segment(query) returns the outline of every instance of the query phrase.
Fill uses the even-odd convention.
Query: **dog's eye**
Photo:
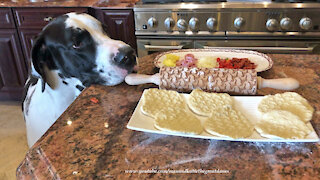
[[[83,43],[79,42],[81,43],[75,43],[72,45],[73,49],[80,49],[82,47]]]

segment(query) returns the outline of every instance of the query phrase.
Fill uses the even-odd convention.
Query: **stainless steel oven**
[[[151,54],[155,52],[159,52],[163,51],[174,50],[182,49],[193,48],[194,46],[193,42],[192,40],[188,40],[168,39],[159,39],[141,38],[137,40],[137,44],[138,52],[139,57],[140,57]]]
[[[198,40],[200,41],[195,41],[195,48],[221,48],[223,49],[228,48],[241,49],[254,50],[267,53],[315,53],[316,47],[319,45],[320,41],[316,42],[312,42],[289,40],[283,40],[285,41],[277,40],[267,40],[269,41],[261,40],[254,40],[247,39],[243,40],[225,40],[221,41],[217,40],[211,41],[204,41]]]
[[[191,48],[226,48],[249,49],[263,52],[280,53],[320,53],[320,2],[304,3],[288,3],[266,2],[253,3],[225,2],[203,2],[201,3],[192,3],[137,4],[134,9],[135,17],[136,34],[138,46],[138,56],[142,56],[156,52],[174,49]]]

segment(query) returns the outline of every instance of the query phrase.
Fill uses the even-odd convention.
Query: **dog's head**
[[[38,36],[32,49],[31,57],[34,69],[41,77],[43,81],[42,91],[44,91],[45,83],[47,83],[51,86],[47,76],[48,76],[46,71],[57,70],[61,78],[76,78],[80,80],[84,86],[88,86],[92,84],[115,85],[121,83],[127,74],[131,72],[136,62],[136,58],[134,50],[128,45],[120,41],[113,40],[109,38],[105,30],[106,27],[90,15],[84,14],[69,13],[55,19],[48,24]]]

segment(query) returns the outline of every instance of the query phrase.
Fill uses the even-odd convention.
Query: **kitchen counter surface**
[[[183,177],[183,179],[311,179],[320,177],[320,143],[259,143],[237,142],[197,139],[140,132],[127,129],[126,126],[141,96],[143,89],[150,86],[130,86],[122,84],[114,87],[92,86],[84,90],[80,95],[48,131],[28,152],[25,158],[17,170],[17,179],[135,179],[174,179]],[[320,134],[320,55],[289,55],[271,54],[274,61],[273,68],[260,74],[263,78],[274,78],[293,77],[300,81],[301,87],[295,91],[307,98],[315,110],[312,123],[318,135]],[[140,59],[139,67],[146,73],[152,73],[154,68],[152,62],[153,56],[151,55]],[[274,94],[282,91],[268,89],[258,90],[258,95]],[[96,98],[98,102],[89,99]]]
[[[113,8],[132,8],[137,0],[0,0],[0,7],[94,7]]]

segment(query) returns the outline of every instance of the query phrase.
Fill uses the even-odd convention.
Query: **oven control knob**
[[[208,18],[206,23],[207,27],[210,31],[214,30],[214,28],[216,25],[216,19],[211,17],[212,18]]]
[[[273,31],[277,30],[278,26],[278,21],[275,19],[269,19],[266,23],[266,27],[269,31]]]
[[[306,17],[304,18],[302,18],[299,23],[301,29],[305,30],[309,30],[312,26],[312,20],[310,18]]]
[[[165,19],[164,24],[168,31],[172,30],[172,28],[173,28],[175,23],[173,19],[170,17],[169,17]]]
[[[234,26],[236,29],[240,29],[245,23],[245,20],[241,17],[237,17],[234,21]]]
[[[199,27],[199,20],[196,18],[194,17],[190,19],[189,22],[189,26],[192,31],[198,31]]]
[[[186,31],[188,26],[188,25],[184,19],[179,19],[177,22],[177,27],[179,31]]]
[[[290,28],[292,24],[292,22],[290,18],[286,17],[287,18],[282,18],[280,22],[280,26],[283,30],[287,30],[290,29]]]
[[[148,19],[148,25],[152,28],[156,27],[157,25],[157,20],[153,17],[152,17]]]

